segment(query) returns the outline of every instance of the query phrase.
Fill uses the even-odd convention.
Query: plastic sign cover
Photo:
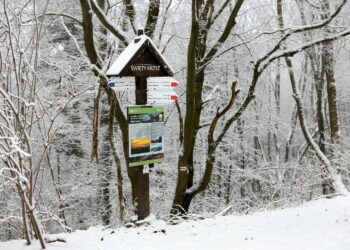
[[[164,157],[163,139],[164,121],[164,106],[158,105],[134,105],[132,106],[128,106],[127,111],[129,134],[129,155],[128,166],[131,167],[140,166],[153,163],[161,163]]]

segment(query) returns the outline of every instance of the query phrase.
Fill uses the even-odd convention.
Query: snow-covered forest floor
[[[58,238],[66,240],[66,243],[58,242],[47,244],[47,249],[65,249],[74,250],[78,249],[89,250],[113,250],[117,249],[130,250],[134,249],[151,250],[165,249],[170,250],[186,249],[193,250],[200,249],[263,250],[350,250],[350,196],[309,202],[299,207],[259,212],[251,215],[235,216],[219,216],[199,221],[192,221],[184,222],[178,225],[167,225],[164,221],[153,220],[151,225],[134,228],[113,228],[93,227],[85,231],[77,231],[71,234],[50,235],[45,237],[52,239]],[[36,250],[41,248],[38,243],[26,247],[23,241],[0,242],[0,249],[13,250]]]

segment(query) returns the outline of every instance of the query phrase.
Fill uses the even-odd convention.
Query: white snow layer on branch
[[[28,184],[29,182],[29,180],[21,173],[17,170],[13,168],[4,168],[0,169],[0,176],[5,176],[4,173],[6,171],[8,171],[16,174],[18,176],[13,178],[7,177],[5,177],[11,180],[12,181],[14,181],[19,180],[20,182]],[[25,189],[26,188],[22,189],[25,190]]]
[[[27,153],[19,147],[18,144],[20,144],[20,142],[18,142],[18,138],[17,137],[13,137],[9,140],[11,140],[11,144],[10,147],[12,148],[16,151],[20,153],[20,154],[26,158],[30,158],[31,156],[32,155]]]
[[[304,44],[299,47],[287,50],[285,50],[272,54],[265,62],[261,64],[260,70],[261,72],[273,61],[279,58],[289,56],[293,56],[298,53],[304,51],[304,50],[316,45],[320,44],[326,41],[330,41],[340,39],[338,38],[344,37],[348,35],[350,35],[350,29],[349,29],[330,37],[323,38],[307,43]]]

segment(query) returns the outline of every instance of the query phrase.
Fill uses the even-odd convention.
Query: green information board
[[[161,163],[164,157],[163,139],[164,123],[164,107],[160,105],[135,105],[131,106],[128,106],[127,111],[129,134],[129,154],[128,167],[134,167],[154,163]]]

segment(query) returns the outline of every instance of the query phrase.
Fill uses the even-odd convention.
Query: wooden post
[[[149,188],[149,173],[144,173],[144,166],[138,166],[136,172],[137,170],[137,208],[138,220],[142,220],[149,216],[150,212]],[[147,105],[147,77],[136,77],[135,81],[136,85],[135,95],[136,97],[136,105]]]

